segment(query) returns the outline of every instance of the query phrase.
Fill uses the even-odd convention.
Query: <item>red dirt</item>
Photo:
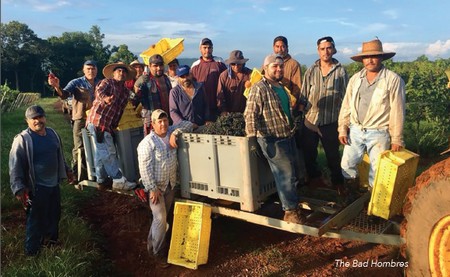
[[[147,254],[146,245],[146,238],[150,224],[151,214],[147,206],[132,197],[108,192],[98,192],[98,196],[84,207],[82,214],[106,239],[104,247],[108,257],[115,263],[114,275],[129,274],[133,276],[260,276],[264,275],[291,276],[403,276],[403,267],[382,267],[358,265],[355,263],[401,261],[398,247],[387,246],[355,241],[321,238],[294,234],[260,226],[234,219],[223,217],[214,218],[212,224],[208,263],[195,270],[173,265],[166,269],[156,267],[154,259]],[[337,266],[337,259],[348,262],[349,266]]]

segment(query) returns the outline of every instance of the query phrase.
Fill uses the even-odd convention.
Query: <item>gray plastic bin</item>
[[[248,138],[244,137],[197,134],[192,133],[184,133],[179,141],[178,155],[180,168],[181,197],[190,198],[190,194],[202,195],[214,199],[221,199],[240,203],[240,209],[246,211],[252,212],[260,208],[261,202],[271,195],[276,193],[276,187],[273,176],[267,161],[263,158],[256,157],[250,153],[250,143]]]
[[[140,178],[138,162],[137,155],[137,149],[138,145],[144,137],[143,130],[142,126],[136,128],[132,128],[119,131],[115,131],[115,139],[118,157],[122,171],[123,175],[128,179],[126,180],[137,182]]]

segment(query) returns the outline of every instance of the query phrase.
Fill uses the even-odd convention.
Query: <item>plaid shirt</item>
[[[178,129],[182,131],[192,131],[192,123],[187,121],[182,121],[177,125],[169,126],[167,134],[164,138],[159,137],[153,130],[140,142],[137,149],[139,169],[142,181],[146,191],[153,191],[157,188],[163,192],[164,192],[169,184],[170,182],[171,189],[176,185],[177,169],[177,149],[169,147],[169,140],[172,132]]]
[[[329,73],[325,76],[323,76],[320,66],[320,60],[317,61],[306,71],[302,88],[301,94],[307,101],[306,112],[305,116],[308,121],[317,126],[327,125],[338,121],[339,113],[344,96],[348,81],[348,76],[346,71],[336,59],[333,59],[333,66]]]
[[[95,92],[95,99],[93,103],[93,106],[90,111],[85,125],[92,123],[96,128],[100,128],[102,131],[106,131],[110,133],[117,127],[128,100],[129,92],[123,81],[120,82],[113,79],[103,79],[97,86]],[[104,98],[113,95],[112,101],[109,105],[105,103]]]
[[[261,137],[269,137],[284,138],[292,136],[293,131],[290,127],[289,121],[287,116],[283,111],[280,99],[272,87],[264,77],[263,79],[251,87],[248,97],[246,108],[244,112],[244,116],[246,125],[245,129],[248,137],[256,136]],[[289,97],[289,93],[285,90]]]

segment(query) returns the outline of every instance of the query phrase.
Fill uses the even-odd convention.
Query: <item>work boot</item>
[[[163,269],[170,267],[170,265],[167,261],[167,257],[166,257],[162,255],[154,255],[156,263],[157,266]]]
[[[344,196],[345,198],[345,204],[349,205],[350,204],[354,202],[359,196],[358,194],[359,186],[359,178],[353,178],[349,179],[345,179],[345,186],[346,192]]]
[[[304,219],[299,212],[300,211],[294,210],[286,210],[284,216],[283,220],[287,222],[299,224],[303,224],[305,220]]]
[[[120,179],[113,179],[113,181],[112,186],[113,190],[117,190],[130,191],[134,189],[137,185],[137,184],[133,182],[129,182],[123,175]]]

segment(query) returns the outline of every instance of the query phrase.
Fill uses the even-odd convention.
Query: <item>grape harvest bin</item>
[[[260,208],[261,202],[276,192],[275,182],[268,163],[266,159],[255,156],[250,153],[251,146],[248,138],[244,137],[200,134],[188,133],[184,133],[179,141],[178,157],[180,169],[181,196],[190,199],[192,194],[204,196],[214,199],[219,199],[240,203],[240,210],[251,212],[255,211]]]

